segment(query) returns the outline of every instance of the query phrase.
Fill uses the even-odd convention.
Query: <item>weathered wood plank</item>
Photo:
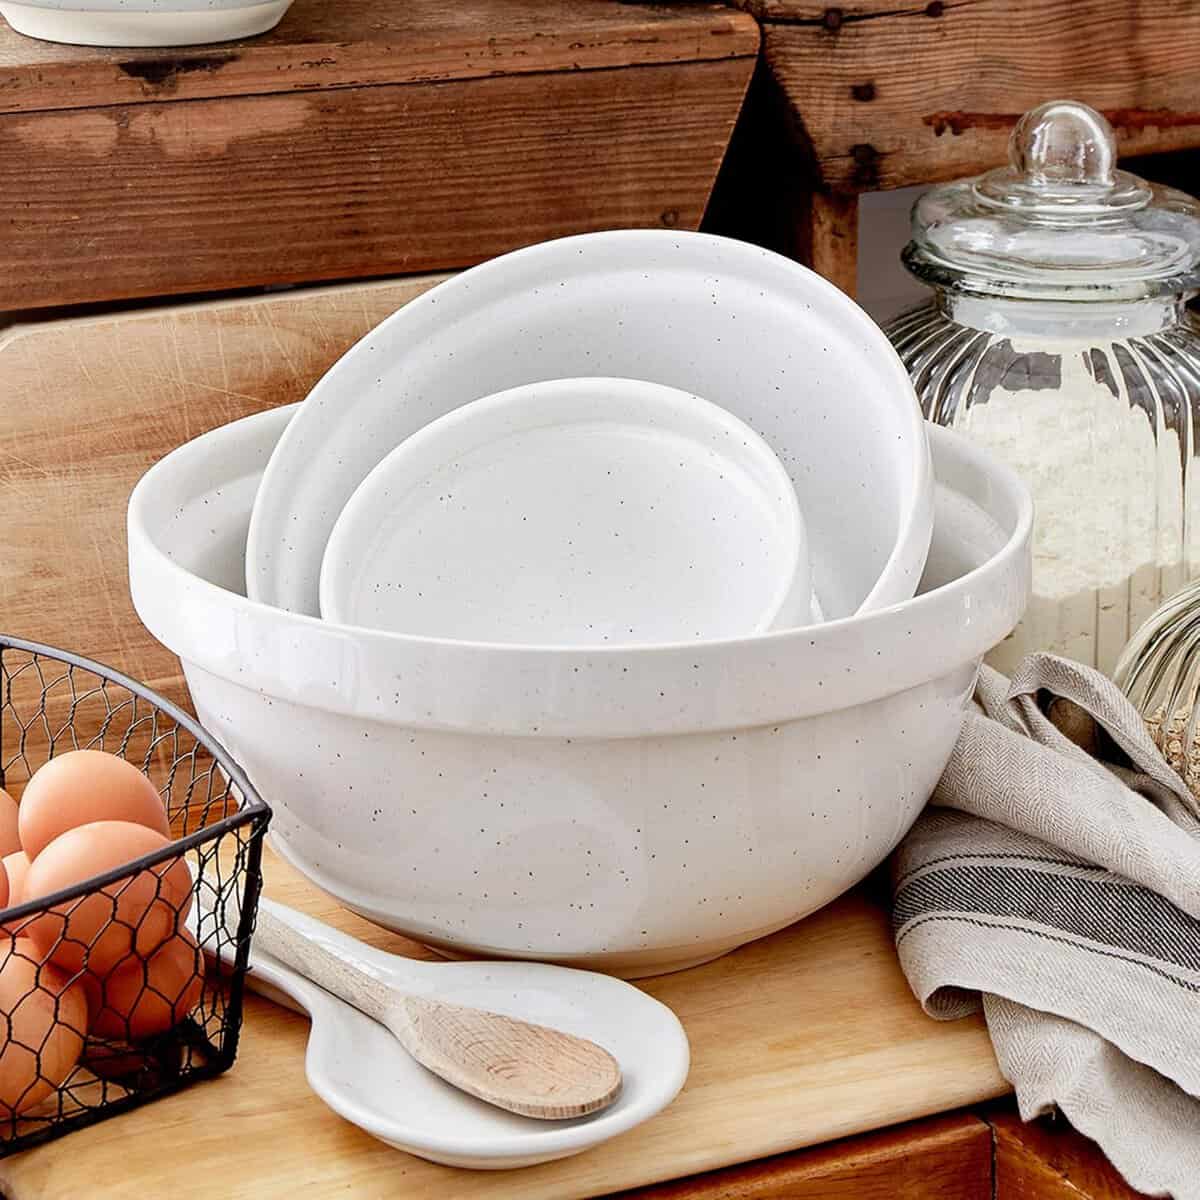
[[[755,56],[759,33],[751,18],[718,3],[671,7],[604,0],[408,0],[397,4],[374,0],[297,0],[276,31],[245,42],[164,50],[111,50],[54,45],[21,37],[0,21],[0,112],[83,107],[491,76]]]
[[[807,261],[811,267],[853,298],[857,291],[858,227],[858,199],[856,194],[816,192],[809,199],[808,224],[808,248]]]
[[[1083,100],[1106,113],[1116,129],[1123,154],[1151,153],[1200,146],[1200,6],[1165,0],[937,0],[900,5],[891,0],[859,0],[835,6],[815,0],[740,0],[764,19],[764,53],[811,145],[820,183],[835,191],[862,191],[944,179],[976,172],[1004,161],[1008,131],[1023,110],[1060,96]]]
[[[520,245],[568,233],[621,226],[695,227],[699,222],[753,67],[751,58],[719,61],[247,97],[0,116],[0,311],[293,282],[367,277],[465,266]]]

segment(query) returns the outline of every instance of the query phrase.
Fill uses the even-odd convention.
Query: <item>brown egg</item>
[[[117,881],[82,898],[66,902],[29,920],[25,933],[38,945],[44,956],[72,975],[86,967],[102,978],[132,952],[146,959],[177,931],[192,905],[192,878],[184,860],[180,857]],[[44,848],[31,863],[22,886],[22,900],[26,902],[49,895],[130,863],[170,844],[166,837],[141,825],[119,821],[99,821],[68,830]]]
[[[50,964],[41,964],[39,949],[28,939],[14,939],[0,967],[0,1117],[10,1118],[35,1106],[68,1078],[81,1055],[89,1012],[82,985],[68,982],[68,976]]]
[[[7,907],[14,907],[22,902],[24,879],[30,865],[28,857],[21,850],[4,856],[0,863],[3,867],[8,888]],[[0,927],[12,934],[21,935],[32,918],[26,918],[21,920],[7,923]]]
[[[0,909],[8,907],[10,888],[7,874],[0,859]]]
[[[26,785],[19,808],[19,846],[33,861],[52,840],[66,831],[88,823],[100,821],[122,821],[142,825],[168,838],[171,834],[163,802],[153,784],[135,766],[116,756],[97,750],[79,750],[66,753],[52,759],[37,770]]]
[[[90,973],[83,977],[89,1001],[91,1034],[114,1041],[137,1041],[169,1030],[186,1018],[199,1003],[203,987],[203,955],[187,930],[182,930],[146,960],[131,956],[100,982]]]
[[[9,907],[14,906],[22,902],[24,880],[30,865],[30,860],[22,850],[3,856],[0,862],[3,866],[9,886]]]
[[[4,789],[0,788],[0,858],[22,849],[18,829],[19,811],[17,803]]]

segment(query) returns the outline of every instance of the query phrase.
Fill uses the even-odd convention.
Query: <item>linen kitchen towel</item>
[[[984,666],[958,745],[930,804],[893,857],[894,929],[901,966],[929,1015],[952,1020],[982,1007],[1001,1070],[1014,1087],[1023,1119],[1059,1109],[1079,1131],[1096,1141],[1133,1187],[1154,1195],[1200,1200],[1200,806],[1157,750],[1135,709],[1107,677],[1051,654],[1026,658],[1010,681]]]

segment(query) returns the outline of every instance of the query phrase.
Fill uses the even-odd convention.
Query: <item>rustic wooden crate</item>
[[[803,153],[806,182],[796,219],[803,225],[797,244],[811,243],[811,260],[816,268],[853,293],[857,231],[857,196],[862,192],[944,180],[981,171],[1004,161],[1009,130],[1023,111],[1052,98],[1077,98],[1103,111],[1115,127],[1122,154],[1146,154],[1200,147],[1200,5],[1169,0],[952,0],[897,4],[892,0],[850,0],[842,5],[811,0],[736,0],[762,21],[764,57],[788,110],[794,141]]]
[[[526,243],[572,232],[622,226],[694,227],[699,223],[755,62],[759,37],[753,18],[717,3],[669,7],[604,0],[298,0],[276,32],[244,43],[165,50],[107,50],[59,46],[25,39],[0,25],[0,311],[461,267]]]

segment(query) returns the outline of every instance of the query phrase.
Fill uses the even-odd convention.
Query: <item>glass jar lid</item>
[[[1155,186],[1116,167],[1116,147],[1112,128],[1101,114],[1080,102],[1054,101],[1030,110],[1018,122],[1010,137],[1008,166],[929,190],[917,203],[912,213],[912,238],[902,256],[910,272],[934,286],[977,295],[1107,301],[1200,290],[1200,204],[1181,192]]]

